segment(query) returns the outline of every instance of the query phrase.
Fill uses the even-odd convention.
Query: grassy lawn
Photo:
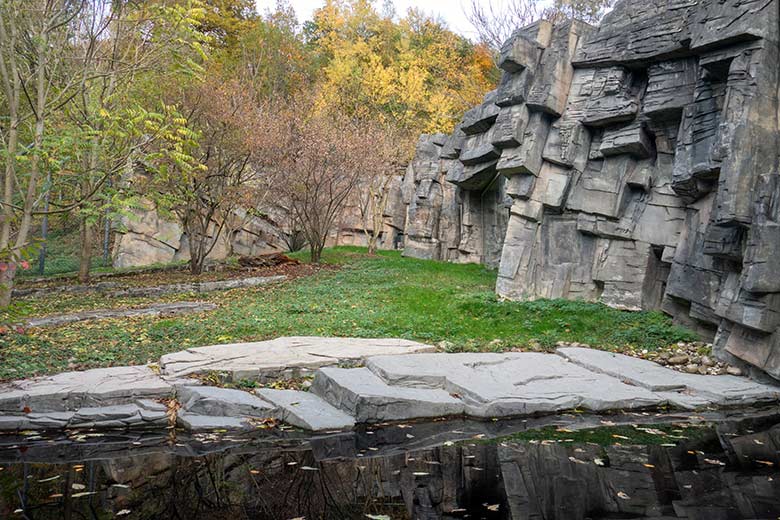
[[[644,348],[654,350],[678,341],[695,339],[691,333],[672,325],[669,319],[656,312],[628,313],[585,302],[547,301],[524,303],[498,301],[493,292],[496,273],[477,265],[459,265],[402,258],[398,252],[386,252],[371,258],[358,248],[337,248],[326,251],[325,262],[339,267],[270,287],[200,295],[175,295],[166,300],[209,300],[221,305],[217,312],[167,319],[139,318],[76,324],[54,329],[40,329],[0,337],[0,379],[6,380],[73,369],[154,362],[163,354],[195,346],[260,340],[289,335],[303,335],[406,338],[434,344],[446,341],[447,351],[498,351],[514,349],[550,349],[559,341],[576,341],[607,349]],[[18,310],[26,316],[85,309],[143,305],[161,298],[117,300],[95,295],[58,296],[25,302]]]

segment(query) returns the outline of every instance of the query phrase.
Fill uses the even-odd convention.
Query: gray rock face
[[[163,375],[178,377],[215,372],[222,374],[229,381],[251,380],[263,382],[305,375],[320,367],[333,365],[347,361],[359,361],[369,356],[392,354],[404,354],[434,351],[433,347],[410,341],[394,339],[368,339],[301,337],[287,337],[274,340],[253,343],[222,345],[195,348],[161,357]]]
[[[503,74],[498,89],[464,119],[468,136],[453,136],[445,154],[427,163],[436,174],[439,193],[455,192],[456,205],[448,206],[446,196],[438,197],[416,228],[428,230],[425,239],[436,247],[417,248],[411,233],[406,255],[455,261],[478,261],[499,267],[498,294],[511,299],[580,298],[624,309],[660,309],[714,340],[718,357],[733,364],[740,360],[780,380],[780,173],[778,169],[778,86],[780,82],[780,2],[622,0],[597,28],[579,22],[537,23],[517,31],[504,46],[499,59]],[[499,186],[496,196],[485,196],[492,187]]]

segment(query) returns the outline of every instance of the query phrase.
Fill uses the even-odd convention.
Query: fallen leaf
[[[630,496],[626,494],[627,493],[620,491],[622,492],[618,492],[617,495],[620,499],[625,500],[630,500]]]
[[[494,505],[490,505],[485,507],[490,511],[495,512],[498,512],[500,508],[500,504],[496,504]]]

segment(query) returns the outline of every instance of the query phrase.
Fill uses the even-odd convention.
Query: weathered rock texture
[[[423,136],[413,166],[416,191],[410,205],[406,252],[409,256],[499,264],[498,294],[511,299],[580,298],[628,310],[660,309],[715,340],[717,355],[733,362],[735,357],[780,379],[780,196],[778,106],[780,63],[778,44],[778,1],[624,0],[595,28],[575,20],[553,25],[543,21],[517,31],[501,50],[500,65],[504,72],[498,90],[487,95],[484,104],[466,113],[454,136]]]
[[[138,267],[190,260],[190,251],[188,237],[181,225],[172,217],[164,218],[152,204],[147,202],[116,225],[113,253],[113,266],[119,268]],[[303,245],[301,235],[292,228],[288,210],[275,205],[268,205],[250,212],[239,208],[226,218],[219,216],[210,227],[210,234],[220,229],[223,219],[225,224],[208,259],[220,260],[233,256],[251,257],[289,251],[293,245],[297,248]],[[359,186],[340,215],[327,241],[328,246],[342,245],[367,246],[374,222],[373,213],[376,209],[369,203],[365,186]],[[399,249],[403,244],[409,198],[403,198],[403,175],[396,175],[391,180],[381,221],[383,227],[377,231],[379,249]]]
[[[57,430],[69,428],[128,429],[161,428],[175,421],[188,430],[257,430],[276,420],[311,431],[350,430],[356,425],[446,417],[452,418],[505,419],[558,414],[574,409],[602,412],[673,407],[678,410],[739,409],[767,405],[775,407],[780,400],[780,387],[758,383],[742,377],[681,374],[651,362],[602,351],[568,347],[553,354],[532,353],[480,354],[434,354],[431,347],[406,340],[294,337],[261,342],[196,348],[162,357],[158,367],[113,367],[0,384],[0,431]],[[195,375],[209,381],[216,377],[235,383],[251,381],[266,383],[312,375],[311,391],[258,389],[254,392],[206,386]],[[168,408],[173,398],[180,405]]]

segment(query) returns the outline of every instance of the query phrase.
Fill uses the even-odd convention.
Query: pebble
[[[668,359],[668,363],[672,365],[683,365],[688,364],[690,358],[686,355],[677,355]]]
[[[703,356],[701,360],[701,362],[704,366],[709,367],[713,367],[717,364],[716,363],[713,359],[708,356]]]
[[[700,366],[696,364],[690,364],[685,367],[684,371],[691,374],[695,374],[699,373]]]
[[[727,373],[734,376],[741,376],[744,374],[742,370],[740,368],[732,366],[729,366],[726,370]]]

